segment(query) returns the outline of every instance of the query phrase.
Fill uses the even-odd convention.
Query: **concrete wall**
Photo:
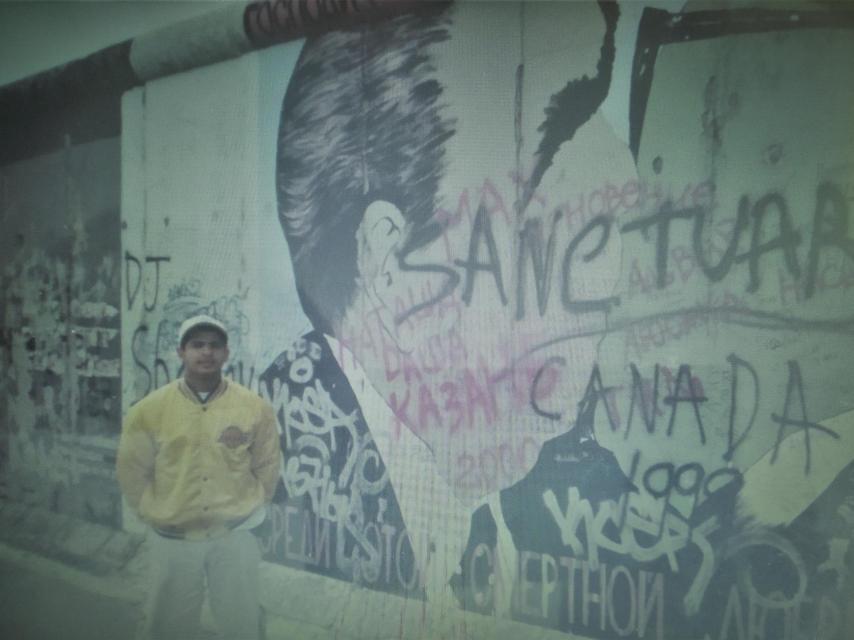
[[[123,137],[123,398],[125,406],[175,375],[174,328],[187,313],[204,308],[220,315],[238,337],[231,372],[270,399],[279,414],[286,471],[263,542],[268,560],[332,578],[322,589],[363,603],[423,599],[445,612],[457,608],[590,637],[719,638],[842,637],[848,601],[852,440],[851,326],[854,245],[847,225],[852,189],[851,74],[836,63],[854,54],[851,29],[794,28],[784,17],[767,33],[751,15],[727,12],[641,25],[639,8],[628,8],[617,31],[613,14],[592,4],[476,4],[327,36],[149,84],[125,97]],[[431,635],[401,613],[393,635]],[[326,620],[341,630],[370,616]],[[300,607],[308,617],[326,609],[310,598]],[[288,589],[266,597],[288,609]],[[286,247],[276,211],[291,224]]]
[[[50,467],[59,484],[76,468],[40,442],[40,433],[109,434],[79,417],[81,379],[119,385],[116,369],[59,356],[65,374],[26,353],[70,319],[105,338],[86,347],[90,360],[114,362],[120,318],[121,410],[180,373],[175,330],[193,312],[216,314],[231,329],[230,376],[257,390],[274,404],[279,417],[285,469],[263,540],[266,607],[326,625],[329,631],[371,637],[546,634],[551,629],[577,638],[845,638],[852,610],[852,27],[848,13],[818,7],[804,13],[687,5],[682,16],[581,3],[460,3],[448,9],[340,31],[150,82],[124,95],[120,157],[115,141],[92,143],[104,159],[103,176],[121,166],[121,248],[85,225],[90,207],[67,238],[111,245],[112,264],[96,266],[93,252],[65,263],[42,241],[20,245],[6,287],[7,469],[24,479],[24,469]],[[50,157],[7,170],[43,176]],[[75,280],[63,265],[92,264]]]
[[[121,420],[119,294],[121,269],[119,259],[119,138],[68,147],[50,154],[4,167],[0,172],[5,233],[2,239],[2,312],[3,334],[2,365],[2,464],[5,489],[12,498],[115,527],[121,523],[120,499],[114,484],[114,453]]]

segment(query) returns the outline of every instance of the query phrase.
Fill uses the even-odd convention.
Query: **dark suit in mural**
[[[282,353],[261,377],[261,388],[270,397],[287,396],[278,417],[283,427],[282,446],[285,457],[283,480],[276,495],[274,517],[267,525],[266,550],[270,557],[342,579],[351,580],[382,590],[418,595],[418,587],[411,547],[393,488],[352,389],[337,363],[324,336],[315,330],[297,341],[292,348]]]
[[[539,3],[424,5],[417,13],[307,39],[282,107],[277,164],[278,212],[289,246],[301,303],[315,330],[278,358],[261,379],[279,411],[286,471],[266,548],[271,558],[386,591],[440,601],[449,594],[466,609],[601,638],[843,638],[851,593],[851,497],[850,385],[823,385],[820,394],[805,383],[821,357],[839,367],[829,336],[850,348],[850,320],[816,322],[769,295],[761,255],[780,252],[782,283],[802,247],[790,232],[789,209],[782,195],[743,197],[723,226],[735,239],[732,249],[710,252],[721,262],[710,268],[703,234],[720,221],[720,149],[727,149],[724,118],[736,123],[747,98],[718,96],[721,79],[706,81],[700,125],[713,175],[664,185],[659,178],[692,164],[657,155],[654,123],[638,133],[643,114],[632,95],[631,143],[620,140],[602,113],[613,83],[619,10],[615,4]],[[847,205],[820,186],[815,220],[847,219]],[[763,241],[762,220],[775,210],[781,238]],[[649,58],[650,26],[639,42],[650,63],[666,70],[671,57]],[[656,38],[683,23],[669,16],[651,31]],[[651,66],[634,70],[649,85]],[[807,487],[782,497],[773,488]],[[735,276],[748,282],[736,293]]]

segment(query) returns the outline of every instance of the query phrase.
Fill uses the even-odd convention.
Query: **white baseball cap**
[[[211,316],[202,314],[191,317],[185,320],[181,325],[179,331],[179,345],[183,348],[190,332],[196,329],[201,328],[211,329],[221,333],[226,343],[228,342],[228,333],[226,327],[219,321]]]

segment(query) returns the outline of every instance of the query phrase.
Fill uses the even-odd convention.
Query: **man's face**
[[[604,334],[606,302],[619,280],[621,244],[616,220],[585,208],[592,192],[637,178],[630,152],[598,113],[559,149],[528,205],[517,207],[543,134],[538,131],[551,95],[582,74],[594,75],[605,26],[595,4],[587,12],[572,6],[572,37],[590,42],[588,59],[567,60],[566,51],[537,40],[528,41],[521,100],[517,102],[519,52],[505,44],[519,39],[518,7],[493,6],[484,12],[458,6],[450,38],[436,54],[437,73],[456,133],[445,146],[447,165],[439,194],[440,210],[435,213],[446,229],[436,240],[405,257],[406,263],[419,269],[400,269],[395,255],[408,233],[404,215],[389,202],[370,206],[359,230],[360,297],[348,312],[339,338],[353,351],[400,421],[431,447],[439,469],[460,498],[473,499],[519,480],[535,463],[542,443],[571,427],[596,358],[596,346]],[[561,17],[538,14],[561,10],[549,3],[526,5],[528,25],[536,29]],[[465,47],[471,41],[494,43],[494,47]]]
[[[179,347],[177,351],[179,357],[184,366],[185,375],[200,377],[207,377],[219,374],[229,355],[229,351],[221,333],[215,330],[203,329],[192,333],[183,347]]]

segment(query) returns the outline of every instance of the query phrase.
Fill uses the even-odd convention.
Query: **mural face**
[[[571,210],[570,197],[588,183],[598,184],[589,167],[608,165],[611,179],[621,183],[637,177],[630,153],[595,110],[606,94],[596,65],[603,57],[613,59],[614,9],[610,9],[610,48],[599,54],[607,29],[599,7],[527,7],[509,6],[482,11],[459,8],[450,16],[422,23],[430,59],[415,66],[415,79],[400,72],[364,110],[386,111],[405,128],[410,120],[425,120],[411,133],[394,128],[381,143],[404,147],[402,154],[433,153],[433,161],[402,157],[403,168],[372,150],[366,164],[367,181],[341,197],[356,200],[353,216],[364,216],[354,234],[356,259],[349,265],[335,266],[356,280],[335,335],[352,352],[399,419],[430,448],[441,475],[459,498],[470,502],[519,479],[533,466],[540,444],[571,426],[586,382],[577,372],[589,371],[619,273],[620,240],[612,221]],[[372,72],[417,55],[399,34],[399,47],[379,52],[368,64]],[[425,86],[436,93],[404,114],[395,105],[395,91],[409,92],[412,101]],[[549,101],[561,90],[589,103],[581,116]],[[593,45],[568,65],[562,53],[566,40],[575,38]],[[380,125],[367,114],[342,113],[340,117],[369,128]],[[286,104],[283,134],[296,140],[307,134],[289,123]],[[506,44],[526,39],[531,66],[520,65],[521,47]],[[370,35],[372,46],[384,46],[383,37],[396,41],[392,27],[387,35]],[[323,202],[323,207],[353,210],[354,203]],[[357,144],[342,127],[335,132],[343,144]],[[362,172],[359,158],[355,154],[345,171]],[[363,80],[360,66],[352,66],[354,88]],[[543,28],[557,19],[572,30],[549,28]],[[279,165],[289,190],[287,159]],[[335,247],[346,241],[332,237],[323,239]],[[432,211],[419,211],[425,201],[433,204]],[[568,362],[575,375],[560,374]],[[468,51],[471,39],[484,44]],[[309,69],[310,43],[303,68]],[[597,80],[581,82],[586,73]]]
[[[513,156],[497,152],[497,148],[514,149],[512,126],[496,128],[484,150],[474,125],[484,106],[467,101],[446,112],[456,115],[454,140],[464,148],[448,145],[447,165],[436,195],[441,234],[422,246],[405,252],[413,231],[396,205],[381,201],[369,204],[357,234],[359,272],[355,296],[336,334],[364,367],[369,378],[402,423],[430,448],[442,477],[461,500],[471,502],[522,477],[533,466],[541,443],[571,426],[586,383],[582,372],[591,370],[608,302],[619,275],[619,237],[605,244],[614,222],[584,220],[561,209],[581,166],[580,154],[563,151],[543,178],[554,183],[548,194],[521,210],[517,203],[521,190],[519,168]],[[598,140],[595,152],[587,155],[588,161],[612,155],[616,173],[629,179],[635,174],[628,150],[619,148],[607,126],[598,118],[583,127],[576,135]],[[490,85],[482,99],[492,104],[501,92],[513,93],[513,74]],[[567,312],[568,307],[591,303],[585,313]]]

